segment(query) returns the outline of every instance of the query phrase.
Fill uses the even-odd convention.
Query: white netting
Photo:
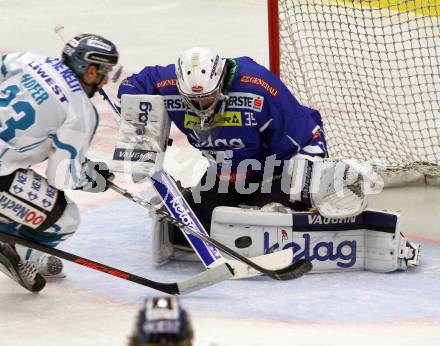
[[[331,156],[344,156],[377,163],[391,171],[400,172],[413,169],[429,175],[440,175],[440,6],[435,0],[415,1],[390,0],[371,1],[279,0],[280,30],[280,61],[281,77],[301,102],[319,110],[323,116]]]

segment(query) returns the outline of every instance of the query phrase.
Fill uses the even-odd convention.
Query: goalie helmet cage
[[[440,4],[438,0],[409,1],[399,0],[357,1],[339,0],[268,0],[270,70],[280,76],[296,97],[304,104],[319,110],[323,118],[330,156],[352,158],[373,163],[389,185],[406,183],[417,177],[432,183],[440,182]]]

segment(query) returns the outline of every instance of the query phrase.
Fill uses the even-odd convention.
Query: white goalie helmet
[[[177,85],[185,103],[193,112],[201,118],[201,127],[205,127],[211,125],[215,107],[219,101],[226,98],[222,93],[222,89],[226,71],[225,67],[226,59],[221,58],[218,54],[209,49],[205,48],[196,47],[187,50],[180,56],[176,65]]]

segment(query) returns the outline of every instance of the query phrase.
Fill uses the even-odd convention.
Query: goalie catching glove
[[[350,160],[340,159],[332,159],[308,156],[300,154],[291,159],[289,167],[289,173],[292,178],[290,197],[291,202],[300,201],[309,205],[317,209],[322,216],[332,218],[341,218],[359,215],[367,206],[367,195],[372,193],[382,186],[379,176],[373,172],[371,166]]]

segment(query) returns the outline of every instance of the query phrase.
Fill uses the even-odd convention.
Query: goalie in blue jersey
[[[301,105],[279,79],[264,67],[247,57],[232,59],[224,59],[209,49],[195,48],[186,51],[179,59],[177,65],[147,67],[123,81],[119,89],[119,97],[125,94],[158,94],[163,96],[165,107],[171,120],[186,136],[191,145],[201,150],[215,165],[215,184],[208,188],[206,180],[213,180],[207,175],[213,171],[208,171],[202,180],[196,202],[191,194],[185,194],[207,230],[209,228],[212,211],[216,206],[235,206],[242,204],[262,206],[275,201],[290,205],[290,195],[281,191],[281,175],[286,161],[297,155],[325,157],[327,153],[321,117],[318,111]],[[268,162],[273,163],[273,176],[277,176],[267,194],[253,187],[255,183],[261,185]],[[227,193],[219,193],[220,184],[227,185],[222,188]],[[244,188],[248,184],[252,184],[250,189]]]
[[[196,187],[182,190],[183,195],[202,223],[212,236],[247,255],[261,255],[282,247],[278,244],[268,244],[271,237],[264,228],[273,226],[275,238],[290,245],[294,232],[287,232],[286,228],[292,228],[292,216],[285,218],[275,215],[272,222],[271,213],[317,210],[324,224],[339,223],[344,227],[346,223],[361,216],[366,207],[368,190],[374,188],[377,178],[367,165],[349,160],[327,158],[327,146],[323,124],[319,111],[300,104],[280,79],[249,57],[225,58],[207,48],[192,48],[185,51],[174,64],[166,66],[149,66],[124,80],[119,88],[118,96],[121,101],[123,115],[131,109],[127,95],[146,95],[140,106],[139,121],[142,117],[147,129],[135,136],[143,136],[149,148],[145,152],[165,151],[170,127],[164,117],[171,121],[184,134],[191,145],[200,150],[212,163]],[[161,263],[170,258],[176,258],[177,250],[185,249],[185,239],[177,228],[156,217],[154,237],[155,262]],[[152,110],[148,95],[162,95],[164,115]],[[249,206],[254,210],[236,208],[244,205]],[[285,220],[284,230],[277,220]],[[259,232],[249,231],[254,225]],[[335,263],[337,257],[329,255]],[[222,223],[230,226],[222,228]],[[317,220],[314,215],[310,220]]]

